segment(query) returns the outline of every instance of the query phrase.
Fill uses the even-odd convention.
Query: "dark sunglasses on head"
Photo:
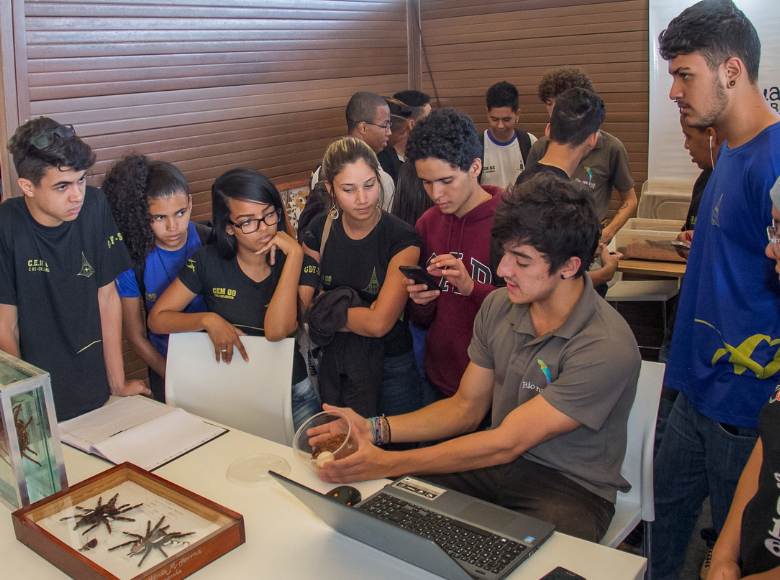
[[[33,137],[30,141],[30,145],[39,150],[43,149],[49,146],[53,143],[55,135],[63,139],[74,137],[76,133],[73,125],[67,124],[69,125],[60,125],[53,129],[45,130]]]

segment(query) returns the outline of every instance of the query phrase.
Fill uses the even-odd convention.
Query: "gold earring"
[[[329,216],[334,221],[338,219],[339,215],[339,211],[334,201],[332,208],[330,209]]]

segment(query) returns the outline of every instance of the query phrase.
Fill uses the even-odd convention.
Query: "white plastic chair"
[[[618,492],[614,517],[600,544],[616,548],[642,520],[644,529],[644,556],[650,558],[651,527],[648,523],[654,521],[653,464],[653,455],[656,424],[665,368],[664,364],[646,361],[642,361],[635,399],[629,415],[627,427],[627,446],[624,460],[621,469],[621,474],[632,486],[628,493]]]
[[[236,350],[230,364],[216,363],[213,344],[205,332],[170,334],[166,371],[166,400],[169,405],[182,408],[195,415],[286,445],[291,445],[294,432],[291,405],[291,383],[295,340],[291,337],[278,342],[269,342],[265,337],[247,336],[240,337],[250,359],[247,363]]]

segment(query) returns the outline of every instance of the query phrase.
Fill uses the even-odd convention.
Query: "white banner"
[[[694,180],[700,171],[692,162],[683,145],[684,138],[679,123],[679,111],[674,102],[669,99],[672,79],[668,72],[668,63],[661,58],[658,51],[658,36],[678,14],[699,0],[650,0],[649,7],[650,62],[649,81],[649,129],[648,178],[656,179]],[[759,72],[759,86],[770,103],[776,110],[780,110],[780,2],[776,0],[735,0],[736,4],[754,24],[761,41],[761,58]]]

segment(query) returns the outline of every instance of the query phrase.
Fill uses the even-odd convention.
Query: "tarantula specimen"
[[[20,417],[22,406],[20,403],[13,408],[13,416],[19,447],[22,457],[26,458],[39,466],[42,464],[28,454],[31,453],[37,457],[38,453],[30,447],[30,436],[29,432],[33,419],[32,417],[25,423]],[[5,449],[5,439],[1,424],[0,424],[0,454],[5,462],[10,465],[9,454],[7,449]]]
[[[76,509],[82,510],[84,513],[74,515],[62,518],[60,521],[71,519],[76,519],[77,521],[73,529],[75,530],[83,526],[91,526],[82,533],[83,536],[88,532],[97,527],[102,523],[107,527],[109,533],[112,533],[110,522],[119,520],[135,522],[135,519],[122,516],[120,515],[143,505],[142,503],[132,506],[126,504],[116,507],[117,499],[119,494],[117,493],[106,504],[102,504],[102,495],[98,500],[97,504],[95,508],[89,509],[76,505]]]
[[[126,535],[135,538],[129,541],[111,548],[107,551],[112,551],[127,546],[131,546],[128,556],[143,555],[138,565],[139,569],[151,551],[158,549],[167,559],[168,555],[163,548],[190,543],[186,541],[179,541],[179,539],[193,534],[196,532],[183,533],[179,532],[166,532],[170,525],[160,527],[166,516],[162,516],[155,526],[151,528],[151,520],[148,520],[146,534],[142,535],[128,532],[122,532]]]

